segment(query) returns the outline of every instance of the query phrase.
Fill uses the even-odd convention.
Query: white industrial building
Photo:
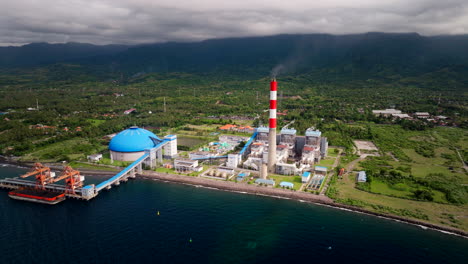
[[[402,112],[401,110],[393,109],[387,109],[383,110],[372,110],[372,113],[377,116],[383,116],[387,117],[392,115],[395,114],[402,114]]]
[[[321,136],[321,132],[313,128],[306,129],[305,136],[296,136],[297,131],[292,128],[283,128],[277,138],[278,145],[276,145],[275,164],[275,172],[279,174],[288,175],[301,175],[304,171],[312,169],[313,165],[325,157],[328,149],[328,143],[327,139]],[[241,165],[243,168],[261,171],[262,165],[267,163],[268,151],[269,151],[268,140],[269,129],[266,127],[258,127],[256,139],[249,147],[249,154],[236,157],[229,155],[227,166],[232,167],[236,164]],[[237,158],[244,158],[243,162]]]
[[[199,167],[198,160],[193,160],[179,159],[175,159],[174,162],[174,169],[179,172],[198,172],[202,170],[203,168],[204,167],[200,166]]]

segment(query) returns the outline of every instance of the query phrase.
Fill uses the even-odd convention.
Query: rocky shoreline
[[[256,195],[268,196],[277,198],[288,199],[328,206],[340,209],[348,210],[393,220],[419,226],[421,227],[457,235],[468,238],[468,232],[453,228],[440,226],[425,222],[393,215],[374,212],[357,207],[338,203],[327,197],[322,195],[317,195],[289,190],[267,187],[262,187],[254,185],[217,180],[213,180],[196,177],[184,176],[172,174],[159,173],[150,171],[145,171],[137,178],[150,179],[206,187],[226,191]]]

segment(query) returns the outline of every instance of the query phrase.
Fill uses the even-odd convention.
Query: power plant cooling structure
[[[276,154],[276,136],[277,114],[277,84],[276,79],[272,79],[270,83],[270,97],[269,120],[269,131],[268,146],[269,144],[268,151],[268,162],[267,169],[268,167],[268,172],[273,173],[275,172]]]

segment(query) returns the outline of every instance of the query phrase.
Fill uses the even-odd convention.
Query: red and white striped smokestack
[[[272,79],[271,83],[270,81],[270,96],[269,121],[269,126],[270,130],[272,128],[276,129],[276,123],[277,99],[277,83],[275,79]]]
[[[270,83],[270,97],[269,120],[269,136],[268,143],[269,141],[268,160],[268,171],[271,173],[275,173],[276,155],[276,136],[277,114],[277,84],[276,79],[272,79]]]

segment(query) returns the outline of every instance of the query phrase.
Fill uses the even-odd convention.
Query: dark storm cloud
[[[424,35],[453,34],[468,34],[468,0],[394,0],[386,1],[364,0],[347,1],[343,0],[314,1],[304,0],[269,0],[230,1],[208,0],[197,1],[181,0],[157,0],[16,0],[0,4],[0,45],[11,44],[19,44],[42,41],[51,42],[86,42],[99,44],[116,43],[131,44],[170,41],[189,41],[213,38],[281,34],[279,33],[328,33],[335,34],[358,33],[371,31],[394,32],[417,32]]]

